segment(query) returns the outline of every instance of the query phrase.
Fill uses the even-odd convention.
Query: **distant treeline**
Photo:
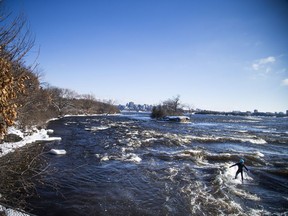
[[[49,119],[69,114],[84,114],[115,113],[119,112],[118,108],[110,102],[102,102],[98,101],[91,95],[80,95],[71,90],[56,87],[52,87],[47,84],[40,83],[40,77],[35,67],[27,66],[23,59],[34,45],[34,39],[32,39],[27,28],[26,20],[21,16],[12,19],[11,14],[7,15],[0,11],[0,142],[7,132],[7,128],[17,123],[20,127],[25,128],[36,125],[41,126]],[[2,2],[0,2],[1,7]]]
[[[278,113],[264,112],[253,112],[253,113],[248,111],[246,112],[223,112],[215,111],[204,110],[200,111],[197,111],[193,113],[195,114],[212,115],[223,115],[240,116],[255,116],[272,117],[284,117],[288,115],[282,112]]]

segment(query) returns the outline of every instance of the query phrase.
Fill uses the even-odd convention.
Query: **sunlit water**
[[[46,155],[50,166],[51,174],[44,177],[47,185],[37,185],[39,197],[29,200],[29,205],[34,209],[33,213],[40,215],[230,215],[257,215],[288,214],[288,123],[287,118],[268,118],[195,115],[191,117],[191,123],[173,123],[152,121],[146,114],[116,116],[68,117],[51,122],[49,128],[54,129],[54,136],[62,136],[62,141],[47,143],[47,150],[52,148],[65,149],[68,153],[62,156]],[[235,181],[234,176],[237,168],[229,166],[239,161],[243,157],[250,172],[244,174],[244,184],[240,180],[240,176]],[[55,185],[56,190],[51,188],[51,182]]]

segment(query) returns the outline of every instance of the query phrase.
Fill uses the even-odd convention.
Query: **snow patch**
[[[0,206],[0,213],[4,213],[4,215],[9,216],[28,216],[30,215],[19,211],[17,211],[11,208],[5,207],[1,205]]]
[[[41,129],[39,130],[35,128],[30,132],[29,133],[29,135],[26,135],[21,131],[17,129],[14,127],[9,127],[8,130],[8,134],[15,134],[22,138],[22,140],[18,142],[5,142],[2,144],[0,144],[0,157],[1,157],[11,152],[14,152],[15,150],[16,149],[24,146],[27,144],[29,144],[38,141],[50,141],[61,140],[61,138],[59,137],[49,137],[49,134],[53,133],[53,130],[49,130]],[[28,132],[26,133],[27,134],[28,134]]]

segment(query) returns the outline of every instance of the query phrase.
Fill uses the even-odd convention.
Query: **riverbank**
[[[14,127],[10,127],[9,129],[8,127],[8,134],[13,134],[18,136],[21,140],[17,142],[5,142],[1,144],[0,145],[0,157],[1,157],[11,152],[13,152],[17,149],[26,145],[29,144],[33,143],[37,141],[50,141],[61,140],[61,138],[59,137],[51,137],[48,135],[53,133],[53,130],[41,129],[34,128],[28,131],[24,132]]]
[[[35,127],[25,131],[18,129],[14,126],[8,128],[7,138],[4,139],[4,142],[0,143],[0,158],[4,157],[10,153],[16,154],[16,150],[18,152],[18,149],[23,149],[23,147],[30,148],[30,144],[34,151],[33,145],[38,146],[37,142],[57,141],[61,141],[61,137],[50,137],[55,132],[50,129],[38,129]],[[23,210],[7,205],[0,202],[0,216],[4,215],[9,216],[16,216],[14,215],[21,216],[25,216],[32,215],[29,213],[25,213]],[[83,116],[87,116],[89,115],[66,115],[62,118],[76,116],[80,117]],[[108,114],[91,114],[90,116],[105,116]],[[3,197],[3,193],[6,193],[0,190],[0,198]],[[60,118],[50,119],[47,123],[58,119]],[[3,168],[3,164],[1,164],[2,170]],[[17,162],[15,160],[15,165]],[[6,168],[4,168],[4,173]],[[118,114],[113,114],[116,115]]]
[[[25,146],[25,145],[33,143],[37,141],[59,141],[62,139],[59,137],[50,137],[50,136],[54,131],[50,129],[38,129],[35,127],[30,129],[26,131],[23,131],[13,126],[8,128],[8,135],[15,135],[19,137],[19,141],[13,142],[6,142],[0,143],[0,157],[1,157],[11,152],[13,152],[17,149]],[[90,114],[91,115],[84,114],[80,114],[82,115],[66,115],[61,118],[70,117],[77,117],[92,116],[90,117],[97,116],[107,116],[108,114]],[[47,121],[47,123],[58,119],[60,118],[55,118]],[[118,114],[109,114],[110,115],[120,115]]]
[[[52,130],[44,129],[40,129],[34,128],[30,130],[24,132],[14,127],[10,127],[8,130],[9,137],[10,136],[16,137],[18,141],[12,142],[7,142],[7,141],[0,144],[0,157],[2,157],[10,153],[14,152],[18,149],[33,143],[40,141],[55,141],[59,140],[60,142],[61,138],[59,137],[50,137],[50,136],[53,132]],[[16,209],[5,204],[0,204],[0,215],[13,216],[17,215],[18,216],[28,216],[31,214],[26,213],[21,210],[16,210]],[[3,191],[0,191],[0,195],[2,198],[3,194]]]

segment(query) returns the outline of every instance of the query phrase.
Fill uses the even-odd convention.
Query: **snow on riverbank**
[[[10,216],[30,216],[30,214],[27,214],[19,210],[19,211],[13,209],[8,207],[3,207],[5,206],[0,205],[0,213],[1,215]]]
[[[48,141],[61,140],[61,138],[59,137],[51,137],[48,135],[54,132],[52,130],[42,129],[39,130],[35,128],[30,132],[30,130],[27,136],[21,131],[15,128],[16,127],[11,127],[9,128],[8,129],[8,134],[15,134],[22,138],[22,140],[18,142],[5,142],[1,144],[0,145],[0,157],[1,157],[11,152],[14,152],[15,150],[16,149],[24,146],[31,143],[38,141]]]
[[[15,152],[15,149],[19,148],[31,143],[38,141],[48,141],[61,140],[61,138],[59,137],[51,137],[48,135],[53,133],[53,130],[49,129],[41,129],[39,130],[36,128],[31,129],[31,130],[24,133],[18,129],[14,127],[9,127],[8,130],[8,134],[14,134],[22,138],[22,140],[18,142],[5,142],[1,144],[0,145],[0,157],[1,157],[11,152]],[[107,114],[94,114],[92,115],[66,115],[63,117],[80,116],[104,116],[109,115]],[[47,121],[48,122],[53,121],[58,119],[60,118],[54,118]],[[110,115],[119,115],[121,114],[108,114]],[[25,134],[30,134],[28,135]]]
[[[43,129],[37,130],[39,129],[34,128],[25,135],[23,132],[19,130],[14,127],[10,127],[9,129],[8,127],[8,134],[14,134],[22,138],[22,140],[18,142],[5,142],[1,144],[0,145],[0,157],[1,157],[11,152],[14,152],[16,149],[32,143],[38,141],[48,141],[61,140],[61,138],[59,137],[50,137],[49,134],[53,134],[53,130]],[[18,216],[20,215],[25,216],[29,216],[29,214],[24,213],[20,211],[18,211],[8,207],[4,207],[3,205],[0,205],[0,215],[5,214],[3,215],[10,216]]]

